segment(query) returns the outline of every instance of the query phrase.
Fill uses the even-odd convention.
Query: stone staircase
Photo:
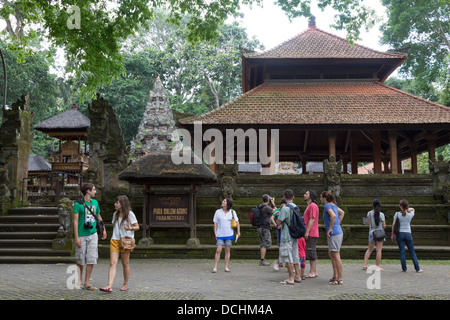
[[[389,176],[363,182],[359,178],[351,181],[347,184],[348,196],[343,195],[342,206],[346,214],[342,224],[344,231],[344,238],[341,255],[345,259],[363,259],[368,243],[368,227],[363,220],[371,209],[372,199],[379,198],[382,204],[382,212],[386,214],[387,225],[386,232],[390,236],[393,217],[398,210],[398,204],[401,199],[407,199],[417,211],[412,223],[412,229],[415,247],[419,259],[450,259],[450,229],[449,220],[450,204],[445,204],[433,198],[428,188],[430,182],[428,176],[399,179]],[[251,226],[249,218],[250,209],[261,201],[259,194],[269,193],[280,200],[283,190],[287,188],[294,189],[296,196],[295,202],[304,211],[306,206],[303,195],[307,188],[322,190],[322,177],[318,175],[309,176],[262,177],[238,176],[238,192],[235,198],[233,208],[239,216],[241,227],[241,236],[237,243],[232,244],[232,259],[259,259],[259,249],[256,228]],[[155,245],[143,248],[136,247],[132,257],[141,258],[202,258],[213,259],[216,248],[212,220],[214,213],[220,206],[219,198],[210,196],[218,191],[219,186],[212,185],[198,191],[197,200],[197,237],[202,245],[197,248],[187,248],[185,244],[189,236],[189,230],[181,228],[173,229],[155,229],[150,231]],[[319,229],[318,254],[320,259],[328,259],[328,250],[323,222],[323,206],[319,204]],[[383,245],[383,259],[399,259],[398,244],[389,237]],[[272,247],[267,252],[267,259],[277,259],[278,253],[276,230],[272,230]],[[366,194],[357,195],[351,193],[352,188],[357,191],[360,185],[366,185]],[[104,242],[101,249],[101,255],[107,257],[109,253],[108,243]],[[371,190],[379,196],[370,195]],[[370,258],[374,259],[375,252]],[[398,196],[389,196],[394,193]]]
[[[71,255],[70,251],[52,249],[52,243],[56,236],[59,225],[56,207],[25,207],[19,208],[9,209],[6,216],[0,216],[0,263],[23,263],[27,264],[32,263],[75,263],[75,259]]]

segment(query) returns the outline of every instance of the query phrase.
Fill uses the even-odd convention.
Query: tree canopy
[[[64,48],[67,61],[67,72],[72,73],[78,78],[83,78],[83,94],[93,94],[99,88],[121,75],[124,71],[121,49],[123,41],[153,20],[158,9],[163,9],[170,12],[166,20],[178,26],[184,16],[188,15],[186,39],[192,43],[203,41],[217,41],[220,27],[228,17],[238,15],[241,4],[250,4],[261,5],[263,0],[167,0],[163,1],[133,0],[85,0],[63,1],[31,0],[2,1],[0,16],[6,21],[7,30],[10,35],[9,50],[19,50],[24,55],[31,52],[30,42],[43,34],[52,46]],[[351,40],[358,38],[360,28],[372,18],[372,11],[352,0],[318,0],[319,8],[330,6],[342,12],[336,18],[336,28],[346,28]],[[292,18],[300,16],[310,16],[311,0],[276,0],[277,4]]]

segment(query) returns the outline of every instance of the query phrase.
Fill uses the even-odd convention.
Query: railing
[[[22,179],[22,195],[21,199],[22,205],[57,206],[59,201],[62,197],[77,198],[79,194],[80,187],[83,181],[81,173],[72,173],[56,171],[52,171],[44,173],[36,174],[31,175],[27,178]]]

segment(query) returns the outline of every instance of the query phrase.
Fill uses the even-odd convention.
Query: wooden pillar
[[[392,133],[390,133],[389,136],[390,156],[391,170],[391,174],[398,174],[397,147],[397,135]]]
[[[389,172],[389,159],[388,157],[384,157],[383,160],[384,168],[384,172],[385,174],[389,174],[390,170]]]
[[[334,155],[337,161],[336,152],[336,133],[334,132],[330,132],[328,133],[329,151],[329,156]]]
[[[351,143],[350,147],[351,155],[350,153],[351,163],[351,168],[352,174],[358,174],[358,164],[357,149],[358,147],[356,137],[354,134],[351,138]]]
[[[381,131],[377,130],[373,132],[373,138],[372,136],[373,144],[373,153],[374,169],[374,173],[377,174],[381,174],[382,172],[381,163],[382,161],[381,156],[382,158],[381,151]]]
[[[412,174],[416,174],[418,173],[417,158],[417,144],[412,144],[411,147],[411,152],[410,150],[411,158],[411,162]]]
[[[306,158],[306,156],[302,156],[301,161],[302,159],[302,174],[306,174],[307,156]]]
[[[219,174],[220,172],[219,166],[216,161],[216,147],[215,138],[214,136],[211,140],[210,145],[212,149],[211,153],[209,161],[210,165],[210,168],[214,173]]]
[[[348,174],[348,160],[349,158],[347,154],[345,154],[340,157],[342,157],[343,165],[343,174]]]
[[[428,147],[429,159],[430,160],[434,163],[435,161],[435,157],[436,139],[436,135],[432,134],[426,134],[425,137],[428,143]]]

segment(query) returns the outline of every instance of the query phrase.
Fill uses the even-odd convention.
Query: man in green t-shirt
[[[101,220],[99,204],[94,198],[96,193],[96,187],[91,183],[86,183],[82,185],[81,190],[83,197],[80,201],[75,202],[73,210],[75,244],[77,263],[79,270],[79,279],[80,287],[87,290],[96,290],[96,288],[90,285],[89,281],[91,273],[92,273],[93,265],[97,263],[98,255],[98,247],[97,224],[96,219]],[[81,286],[82,282],[83,266],[86,265],[86,272],[84,286]],[[107,236],[105,228],[103,231],[102,240],[106,239]]]

